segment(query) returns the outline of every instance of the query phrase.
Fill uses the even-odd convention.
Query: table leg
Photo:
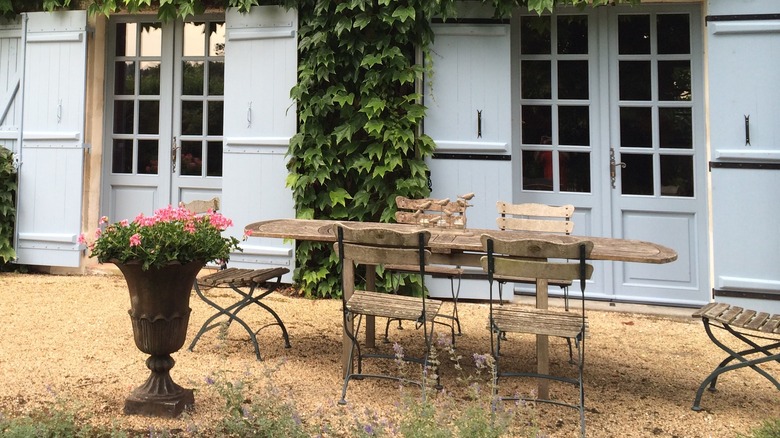
[[[537,335],[537,374],[549,374],[549,344],[547,335]],[[536,307],[539,309],[548,309],[548,279],[537,279],[536,284]],[[537,397],[540,399],[549,399],[549,382],[544,379],[538,379]]]
[[[375,315],[365,315],[365,326],[366,348],[375,348]],[[376,265],[365,265],[366,273],[366,290],[371,291],[376,291]]]
[[[342,343],[342,373],[345,378],[350,368],[350,361],[352,346],[352,342],[347,333],[354,334],[354,322],[351,316],[347,315],[346,318],[348,318],[345,325]],[[350,260],[345,260],[342,268],[343,270],[343,285],[344,300],[347,301],[352,295],[354,291],[354,263]]]

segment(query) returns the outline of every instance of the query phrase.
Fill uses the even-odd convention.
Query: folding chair
[[[430,198],[412,199],[401,196],[397,196],[395,200],[398,210],[395,215],[396,222],[400,223],[434,227],[439,226],[440,220],[442,227],[458,229],[466,228],[466,209],[471,205],[467,202],[473,198],[473,194],[466,194],[453,201],[446,199],[436,199]],[[458,303],[463,269],[457,266],[433,265],[428,265],[425,272],[430,275],[449,279],[453,304],[453,310],[451,315],[440,314],[439,317],[450,319],[454,324],[445,324],[451,328],[453,345],[455,341],[455,330],[457,326],[457,336],[462,334],[461,326],[458,311]],[[385,271],[398,272],[416,272],[417,267],[408,264],[398,265],[384,265]],[[385,332],[386,340],[390,321],[389,320]]]
[[[692,317],[701,317],[706,333],[713,343],[728,354],[704,380],[698,388],[692,408],[695,412],[701,410],[700,403],[704,390],[709,385],[709,390],[714,392],[718,377],[722,374],[733,370],[749,367],[767,379],[780,391],[780,384],[777,379],[757,365],[774,361],[780,363],[780,314],[771,315],[765,312],[759,312],[723,303],[712,302],[693,313]],[[729,341],[738,341],[749,348],[738,351],[726,345],[726,341],[718,338],[712,328],[720,329],[728,337]],[[728,343],[734,346],[733,342]]]
[[[223,326],[223,322],[213,322],[222,315],[228,319],[226,323],[227,328],[234,321],[240,324],[248,333],[256,354],[257,360],[262,360],[256,334],[267,326],[278,325],[281,329],[286,348],[291,348],[288,333],[284,324],[278,314],[266,304],[260,301],[282,285],[281,279],[284,274],[288,273],[290,269],[280,267],[256,269],[247,269],[227,268],[226,264],[222,263],[218,271],[196,279],[194,288],[198,296],[210,306],[217,310],[203,324],[188,348],[192,352],[196,344],[203,334],[215,328]],[[254,332],[243,319],[238,317],[238,313],[252,303],[269,312],[276,322],[264,326]],[[194,200],[187,203],[182,202],[178,204],[198,215],[211,213],[220,210],[220,200],[217,196],[209,200]],[[238,294],[238,299],[233,304],[223,307],[205,295],[207,290],[214,289],[229,289]],[[265,289],[262,293],[255,295],[257,289]],[[247,292],[241,290],[248,288]]]
[[[581,436],[585,436],[584,395],[583,374],[585,353],[585,338],[588,324],[585,314],[584,299],[585,281],[592,276],[593,267],[585,262],[593,247],[593,242],[563,243],[556,241],[536,239],[510,240],[485,234],[481,238],[487,255],[481,258],[482,268],[487,274],[490,285],[489,324],[491,335],[491,351],[495,361],[496,370],[494,383],[497,388],[500,377],[532,377],[570,383],[578,387],[580,401],[576,404],[556,400],[535,398],[535,401],[570,407],[580,411]],[[573,341],[578,353],[576,364],[578,373],[576,378],[541,373],[504,371],[501,365],[501,345],[505,333],[516,333],[564,337]],[[529,278],[579,280],[582,300],[581,313],[532,308],[509,304],[494,305],[493,286],[497,275]],[[519,400],[523,397],[500,397],[500,400]]]
[[[341,398],[338,404],[346,404],[346,394],[349,382],[354,378],[371,378],[388,379],[420,385],[425,398],[425,386],[424,377],[429,365],[428,361],[432,343],[434,323],[442,302],[427,299],[424,293],[419,297],[410,297],[372,291],[356,290],[350,295],[342,294],[343,322],[344,330],[352,345],[345,374]],[[380,228],[357,230],[338,224],[336,228],[337,241],[335,246],[341,265],[343,282],[349,281],[344,275],[344,267],[346,263],[377,265],[388,263],[414,263],[418,268],[417,272],[423,284],[430,253],[425,247],[431,235],[427,231],[407,233],[402,233]],[[364,353],[357,338],[364,315],[385,318],[412,321],[422,330],[425,345],[423,354],[418,357],[404,355],[401,359],[394,354]],[[409,362],[421,364],[423,368],[420,380],[413,380],[397,375],[363,373],[363,360],[367,358],[387,359],[392,361],[400,359]],[[357,352],[357,371],[353,368]],[[357,316],[357,326],[353,324]],[[436,381],[437,387],[439,382],[438,376]],[[344,290],[348,290],[345,283]]]
[[[573,205],[552,206],[544,204],[532,203],[511,204],[500,200],[496,205],[499,216],[496,220],[497,225],[500,230],[514,230],[562,234],[569,235],[573,231],[574,223],[571,219],[575,210]],[[496,277],[499,282],[499,296],[501,300],[503,285],[508,282],[534,284],[536,280],[531,278],[509,277],[508,278]],[[560,279],[551,279],[549,285],[558,286],[564,291],[564,306],[568,311],[568,288],[573,282]]]

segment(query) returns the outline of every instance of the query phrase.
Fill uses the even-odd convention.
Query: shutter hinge
[[[91,144],[89,143],[84,143],[82,147],[88,154],[91,153]]]

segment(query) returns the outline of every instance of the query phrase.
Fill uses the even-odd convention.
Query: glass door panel
[[[618,32],[618,122],[619,126],[618,161],[624,164],[621,171],[620,190],[624,195],[691,197],[695,196],[693,158],[693,113],[691,73],[690,14],[660,14],[619,14],[617,18]]]
[[[132,218],[139,212],[152,213],[154,209],[195,199],[210,199],[221,194],[223,139],[225,25],[223,16],[204,17],[188,22],[165,23],[135,21],[136,17],[124,16],[113,19],[110,29],[112,53],[107,75],[112,82],[108,84],[106,168],[104,212],[113,220]]]
[[[521,174],[521,190],[526,191],[537,191],[554,193],[591,191],[591,110],[590,99],[589,20],[587,15],[531,16],[520,17],[520,54]]]

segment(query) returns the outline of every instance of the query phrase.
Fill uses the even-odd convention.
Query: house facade
[[[430,161],[432,196],[447,197],[475,191],[468,226],[494,229],[496,201],[572,204],[576,206],[574,234],[648,240],[676,249],[678,261],[664,265],[598,262],[588,293],[593,299],[695,306],[715,298],[757,308],[780,307],[780,233],[771,225],[780,173],[780,129],[773,120],[780,63],[774,55],[780,42],[780,6],[771,0],[645,2],[636,7],[620,6],[566,10],[544,15],[517,13],[509,20],[497,20],[478,2],[462,2],[458,21],[434,23],[433,74],[421,83],[428,112],[423,129],[438,145]],[[78,233],[94,229],[101,215],[116,221],[182,201],[220,197],[222,212],[237,224],[230,232],[239,237],[245,224],[259,220],[294,216],[293,200],[285,185],[287,144],[296,131],[295,104],[288,95],[296,79],[297,13],[273,7],[260,7],[245,15],[228,10],[163,25],[150,14],[89,18],[84,11],[29,14],[0,30],[0,82],[5,99],[0,141],[18,154],[21,165],[17,249],[20,264],[79,268],[90,262],[77,242]],[[230,261],[237,266],[293,265],[294,244],[271,239],[251,238]],[[480,286],[466,283],[462,289],[464,297],[479,297]]]

